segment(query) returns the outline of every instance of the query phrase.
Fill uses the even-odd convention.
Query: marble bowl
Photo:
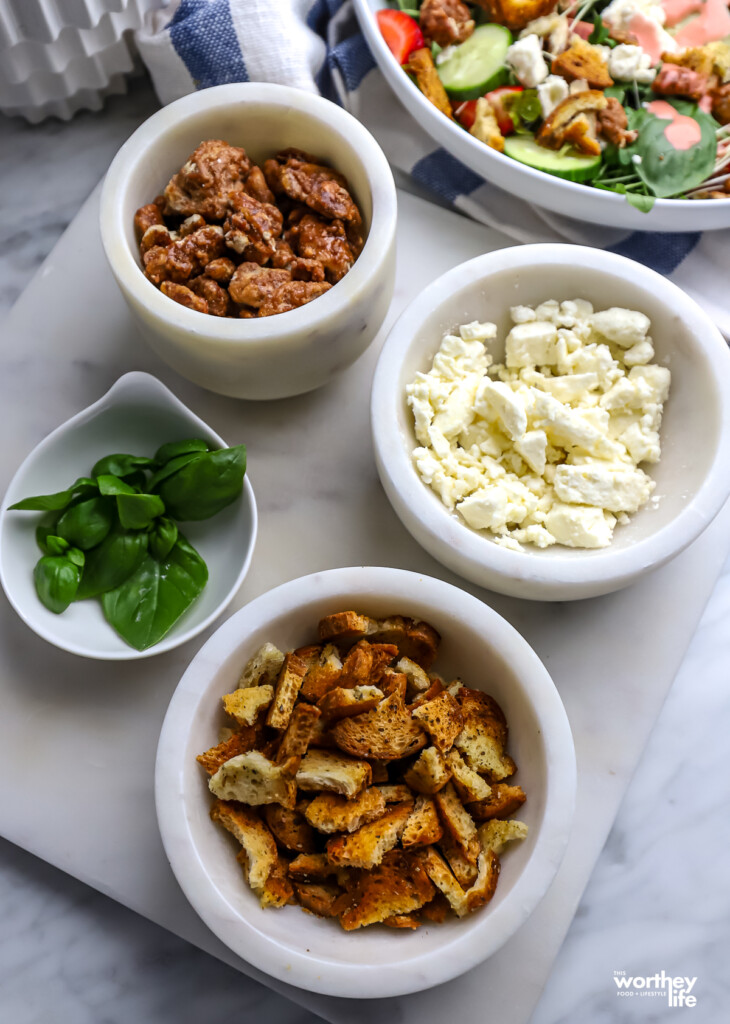
[[[288,984],[321,993],[350,998],[397,996],[433,987],[471,969],[498,950],[532,913],[549,887],[564,854],[573,815],[576,774],[574,749],[569,724],[557,690],[537,656],[511,625],[476,598],[440,580],[397,569],[358,567],[329,570],[288,582],[253,601],[230,618],[199,651],[175,691],[164,720],[157,753],[155,789],[158,820],[167,857],[185,895],[206,924],[231,950],[255,967]],[[426,619],[443,635],[436,671],[492,693],[504,709],[510,728],[510,750],[519,767],[518,780],[529,796],[518,817],[529,825],[529,838],[505,851],[498,888],[492,902],[475,914],[439,925],[426,923],[416,932],[404,934],[378,925],[345,934],[337,923],[307,915],[297,906],[263,910],[243,878],[233,839],[208,818],[212,800],[196,755],[216,743],[223,720],[221,696],[235,688],[243,663],[267,640],[285,650],[311,642],[321,616],[349,607],[376,616],[398,613]]]
[[[102,239],[109,264],[139,328],[159,356],[184,377],[212,391],[241,399],[276,399],[306,392],[321,386],[356,360],[373,340],[387,313],[394,285],[395,259],[396,194],[392,174],[380,147],[360,123],[341,108],[316,95],[274,84],[244,83],[209,88],[175,101],[151,116],[122,147],[111,164],[102,190],[100,219]],[[242,320],[197,313],[169,299],[143,275],[133,228],[134,210],[153,199],[203,139],[220,138],[245,148],[257,163],[288,146],[309,150],[346,175],[363,216],[367,242],[349,273],[328,292],[303,307],[270,317]]]
[[[597,249],[563,244],[538,244],[503,249],[473,259],[444,274],[413,300],[390,332],[379,358],[372,389],[371,414],[376,461],[383,487],[398,516],[417,541],[438,560],[463,577],[495,591],[520,598],[557,601],[591,597],[617,590],[670,560],[697,538],[721,509],[730,492],[730,352],[719,331],[702,309],[671,281],[627,258]],[[410,456],[417,443],[404,390],[418,371],[428,370],[445,331],[476,319],[496,322],[502,340],[510,328],[509,307],[518,304],[533,305],[549,298],[562,299],[587,298],[597,309],[618,306],[641,310],[650,317],[657,362],[670,368],[672,381],[661,430],[662,455],[659,464],[645,467],[657,485],[651,499],[626,525],[617,525],[610,547],[581,551],[556,545],[547,549],[508,550],[496,544],[486,533],[474,531],[422,481]],[[503,354],[495,341],[489,348],[498,362]]]
[[[201,595],[159,643],[141,652],[129,646],[106,621],[99,600],[87,600],[72,604],[62,615],[54,614],[40,602],[33,582],[33,567],[41,555],[34,537],[41,513],[9,511],[7,506],[30,495],[57,492],[88,471],[99,458],[115,451],[151,455],[164,442],[199,436],[218,448],[227,444],[162,384],[148,373],[133,372],[123,375],[101,399],[57,428],[29,454],[9,484],[0,512],[0,582],[12,606],[27,625],[46,641],[74,654],[98,660],[124,661],[150,657],[174,649],[199,634],[221,615],[239,589],[251,563],[257,532],[257,513],[253,490],[246,474],[242,497],[216,516],[214,520],[182,524],[182,531],[207,562],[210,577]]]

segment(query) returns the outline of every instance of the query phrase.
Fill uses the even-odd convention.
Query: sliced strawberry
[[[425,46],[424,38],[418,23],[404,12],[399,10],[388,9],[377,11],[377,21],[382,35],[388,47],[400,65],[404,65],[412,52]]]
[[[476,116],[476,100],[470,100],[457,103],[452,105],[454,115],[461,125],[468,130],[472,129]]]

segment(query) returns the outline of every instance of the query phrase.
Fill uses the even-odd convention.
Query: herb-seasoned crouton
[[[261,888],[251,887],[259,898],[260,904],[264,909],[268,907],[279,908],[288,904],[294,902],[294,891],[292,885],[287,876],[286,863],[279,857]],[[245,850],[241,850],[236,858],[243,867],[245,877],[248,879],[249,862]]]
[[[502,783],[498,783],[491,786],[491,793],[489,797],[467,804],[467,808],[472,816],[476,821],[486,821],[492,819],[506,819],[516,812],[526,799],[525,793],[520,786],[512,786]]]
[[[308,668],[307,662],[290,651],[286,656],[277,681],[273,702],[267,717],[267,724],[278,729],[285,729],[288,724],[301,685]]]
[[[294,884],[294,888],[298,902],[304,909],[317,916],[327,918],[332,917],[335,911],[335,903],[342,894],[342,890],[338,886],[325,883],[310,883],[298,882]]]
[[[529,829],[525,823],[513,819],[507,821],[491,820],[479,828],[479,839],[483,849],[491,851],[498,855],[502,853],[505,845],[509,842],[526,838]]]
[[[449,833],[444,833],[438,845],[440,852],[445,858],[454,875],[461,886],[466,890],[476,881],[478,874],[478,855],[472,860],[467,859],[462,849]]]
[[[446,755],[446,762],[452,773],[454,785],[460,799],[465,803],[476,801],[485,801],[490,797],[491,789],[481,776],[466,765],[457,749],[453,749]]]
[[[337,793],[351,799],[356,796],[370,783],[372,776],[371,768],[366,761],[352,759],[341,754],[319,749],[310,749],[303,758],[296,776],[296,783],[300,789],[307,792],[314,791],[325,791]]]
[[[330,863],[325,853],[307,854],[303,853],[293,859],[289,864],[288,873],[291,879],[297,881],[320,881],[335,876],[339,869]]]
[[[370,869],[381,863],[384,855],[396,845],[412,809],[412,803],[395,805],[376,820],[364,825],[355,832],[329,840],[327,844],[327,855],[330,862],[337,866]]]
[[[351,687],[367,685],[377,685],[380,681],[386,668],[398,654],[398,650],[394,645],[382,644],[372,644],[366,640],[361,640],[350,650],[344,660],[341,674],[338,685],[342,687]]]
[[[250,808],[219,800],[213,804],[210,813],[212,819],[220,824],[235,837],[246,853],[248,873],[247,878],[249,885],[256,890],[261,889],[278,859],[278,853],[273,836],[256,811]]]
[[[256,722],[259,712],[270,705],[274,694],[274,688],[269,683],[256,686],[238,689],[232,693],[224,695],[223,703],[226,713],[232,716],[241,726],[253,726]]]
[[[441,839],[443,831],[433,798],[425,795],[418,795],[415,804],[401,837],[401,842],[404,849],[417,846],[426,846],[436,843]]]
[[[305,754],[314,736],[321,713],[318,708],[305,704],[297,704],[293,710],[287,727],[277,751],[277,762],[280,763],[290,758],[299,758]]]
[[[298,810],[285,808],[277,804],[269,804],[264,807],[264,817],[269,828],[278,842],[285,848],[298,853],[314,853],[317,847],[315,832],[305,818]]]
[[[604,89],[614,84],[608,70],[608,64],[602,54],[601,50],[575,35],[569,48],[553,59],[551,67],[551,74],[563,76],[569,82],[578,79],[585,80],[592,89]]]
[[[326,617],[320,620],[318,627],[319,640],[343,642],[359,640],[374,631],[375,622],[371,618],[352,611],[344,611]]]
[[[402,657],[395,667],[396,671],[405,675],[407,682],[407,696],[409,700],[413,700],[418,694],[423,693],[429,689],[432,683],[431,678],[420,665],[408,658]]]
[[[427,734],[419,723],[414,721],[400,694],[394,693],[379,703],[374,709],[357,716],[340,720],[332,728],[331,733],[340,749],[355,756],[382,759],[393,759],[409,756],[427,744]]]
[[[417,694],[415,698],[410,705],[411,711],[433,700],[445,691],[442,681],[438,678],[434,677],[430,679],[429,688],[424,692]]]
[[[464,726],[464,718],[460,707],[456,699],[444,691],[432,700],[422,704],[411,712],[413,717],[423,724],[430,735],[435,746],[443,753],[449,750]]]
[[[365,824],[382,816],[386,809],[386,802],[382,794],[377,788],[372,787],[365,790],[358,796],[350,800],[340,795],[329,793],[320,795],[310,802],[305,812],[306,821],[319,831],[325,833],[347,832],[352,833]]]
[[[209,780],[209,788],[213,794],[223,800],[234,800],[254,806],[272,803],[279,803],[286,807],[293,808],[296,801],[296,784],[289,773],[291,768],[290,764],[276,765],[258,751],[251,750],[234,757],[225,762]]]
[[[338,685],[343,666],[338,651],[334,645],[329,644],[324,646],[318,659],[309,669],[306,675],[300,691],[301,699],[315,703],[327,692]]]
[[[372,709],[383,699],[383,691],[376,686],[358,685],[350,688],[337,687],[329,691],[318,701],[317,706],[329,722],[363,713]]]
[[[457,695],[465,720],[464,728],[455,741],[455,745],[462,754],[469,767],[479,773],[487,773],[492,781],[500,781],[514,773],[517,767],[505,751],[508,735],[505,717],[499,705],[489,695],[463,686]]]
[[[486,97],[479,97],[476,102],[474,121],[468,132],[483,143],[499,152],[503,152],[505,144],[503,135],[493,107]]]
[[[415,662],[424,669],[428,669],[435,659],[440,641],[440,637],[436,630],[427,623],[400,616],[392,616],[386,619],[378,620],[353,612],[343,612],[322,619],[319,624],[319,640],[346,643],[367,638],[371,643],[392,644],[396,646],[401,657],[406,657]]]
[[[424,47],[411,52],[404,67],[411,74],[415,76],[418,87],[425,97],[439,110],[453,121],[453,114],[448,96],[439,76],[430,47]]]
[[[239,754],[244,753],[252,749],[256,740],[256,731],[252,728],[244,728],[225,739],[196,758],[209,775],[213,775],[225,762]]]
[[[387,784],[378,786],[379,791],[386,803],[399,803],[404,801],[413,800],[413,795],[407,785],[401,784]]]
[[[444,757],[436,747],[432,746],[425,749],[414,763],[404,774],[404,781],[416,792],[426,794],[433,794],[445,786],[451,777],[451,773],[446,764]]]
[[[500,869],[498,857],[491,851],[482,852],[479,857],[477,877],[472,886],[465,891],[459,883],[442,857],[433,846],[416,852],[430,879],[444,895],[457,916],[461,917],[483,905],[491,899],[496,889]]]
[[[418,919],[409,914],[400,914],[384,919],[382,923],[389,927],[397,929],[403,929],[416,930],[420,925]]]
[[[514,31],[524,28],[531,21],[549,14],[557,7],[557,0],[477,0],[478,5],[485,9],[491,16],[491,20],[503,25]]]
[[[410,854],[394,850],[384,856],[382,864],[370,871],[361,873],[353,893],[350,907],[340,915],[340,922],[345,930],[352,930],[416,911],[434,897],[434,889],[421,864]]]
[[[479,840],[475,823],[458,798],[452,782],[435,794],[434,798],[439,815],[445,829],[461,849],[468,861],[476,863],[480,848]]]
[[[581,152],[591,155],[600,155],[601,150],[597,135],[597,114],[608,107],[608,99],[601,90],[590,89],[571,94],[556,106],[545,119],[536,137],[536,141],[541,145],[553,149],[559,149],[566,145],[572,145]]]
[[[441,892],[437,892],[433,899],[428,902],[422,909],[420,913],[422,917],[434,923],[440,924],[444,921],[451,911],[451,909],[448,901]]]
[[[272,644],[267,642],[263,644],[247,663],[243,670],[238,683],[238,688],[245,688],[257,686],[263,683],[273,685],[277,679],[284,661],[284,654]]]

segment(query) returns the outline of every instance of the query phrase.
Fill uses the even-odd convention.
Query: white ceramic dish
[[[621,588],[669,560],[690,544],[715,517],[730,493],[730,353],[720,333],[700,307],[667,279],[628,259],[593,248],[546,244],[515,247],[481,256],[451,270],[436,281],[406,309],[389,334],[379,359],[372,389],[371,416],[377,466],[388,498],[407,529],[434,557],[464,577],[498,592],[529,599],[566,600],[595,596]],[[647,467],[657,486],[650,503],[615,531],[611,546],[596,550],[572,550],[560,546],[516,552],[499,547],[488,535],[471,530],[456,513],[449,512],[434,492],[420,479],[410,454],[417,444],[404,390],[417,371],[429,369],[445,330],[476,319],[496,322],[501,340],[510,328],[509,306],[578,297],[590,300],[597,310],[616,305],[644,311],[650,318],[657,361],[671,368],[672,382],[661,430],[662,456],[658,465]],[[492,350],[498,362],[502,353],[495,342]]]
[[[544,666],[521,636],[502,618],[477,599],[440,580],[393,568],[355,568],[329,570],[289,582],[259,597],[229,619],[198,653],[180,682],[168,709],[158,745],[155,788],[158,820],[167,856],[185,895],[210,929],[244,960],[280,980],[311,991],[352,998],[396,996],[428,988],[463,973],[493,954],[524,922],[545,894],[562,859],[572,821],[575,786],[575,757],[570,729],[561,700]],[[377,616],[399,613],[425,618],[442,633],[442,647],[435,669],[490,692],[500,703],[510,725],[510,750],[519,766],[518,780],[529,796],[518,817],[529,825],[529,838],[505,853],[496,897],[486,908],[462,920],[422,927],[406,936],[376,926],[345,934],[337,923],[316,918],[295,907],[263,911],[242,877],[231,838],[209,820],[211,797],[195,755],[217,742],[222,695],[235,688],[242,665],[265,640],[287,650],[313,640],[320,616],[350,607]]]
[[[183,524],[181,529],[209,565],[209,581],[199,598],[158,644],[142,652],[127,645],[105,620],[99,600],[89,600],[72,604],[61,616],[47,610],[36,596],[32,570],[40,555],[34,536],[40,513],[6,511],[9,505],[30,495],[56,492],[68,486],[71,481],[87,472],[100,457],[115,452],[151,455],[164,442],[200,436],[220,448],[227,444],[173,395],[162,383],[149,374],[134,371],[121,377],[101,399],[57,428],[29,454],[10,482],[0,513],[0,581],[11,605],[28,626],[49,643],[80,656],[102,660],[122,661],[148,657],[173,649],[200,633],[221,614],[236,594],[248,570],[256,541],[257,513],[253,490],[246,474],[242,498],[217,515],[214,521]]]
[[[715,230],[730,227],[730,200],[678,200],[658,199],[649,214],[642,213],[630,206],[623,196],[571,182],[531,168],[492,149],[477,140],[461,127],[441,114],[426,98],[403,71],[383,40],[376,21],[376,11],[392,6],[385,0],[353,0],[358,20],[375,59],[398,99],[419,124],[444,148],[486,180],[523,199],[568,217],[616,228],[645,231],[688,232]]]
[[[365,128],[344,110],[318,96],[275,84],[243,83],[206,89],[172,103],[150,117],[119,151],[108,172],[101,197],[101,234],[112,271],[142,331],[158,354],[183,376],[213,391],[238,398],[265,399],[285,397],[318,388],[356,360],[372,341],[386,316],[394,284],[396,199],[393,177],[381,149]],[[363,216],[367,242],[349,273],[328,292],[303,307],[267,318],[242,320],[219,318],[187,309],[168,298],[143,275],[133,230],[134,210],[153,199],[203,139],[220,138],[245,148],[257,163],[286,147],[297,147],[313,153],[346,175]]]

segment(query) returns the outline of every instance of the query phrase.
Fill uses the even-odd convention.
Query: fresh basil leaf
[[[72,547],[65,551],[65,556],[68,560],[81,569],[83,569],[85,562],[85,553],[78,548]]]
[[[160,562],[149,556],[144,559],[136,571],[119,587],[102,595],[103,610],[108,622],[128,644],[138,650],[145,650],[159,642],[199,595],[207,582],[208,572],[204,561],[191,545],[179,534],[177,542],[165,560]]]
[[[45,539],[43,549],[45,553],[52,556],[65,555],[70,548],[69,542],[60,536],[49,534]]]
[[[150,494],[120,494],[116,495],[117,508],[120,524],[127,529],[144,529],[151,524],[153,520],[165,512],[165,505],[163,501],[158,495]]]
[[[42,517],[36,529],[35,535],[37,544],[44,554],[52,554],[46,547],[48,537],[52,536],[56,536],[56,524],[60,516],[59,512],[50,512]]]
[[[671,122],[649,114],[640,126],[638,139],[625,149],[629,160],[635,154],[642,158],[635,166],[636,173],[655,197],[670,197],[686,191],[698,185],[708,177],[714,166],[717,151],[716,132],[717,123],[712,117],[699,110],[696,105],[683,103],[681,108],[675,103],[671,103],[681,113],[692,110],[684,116],[691,116],[698,123],[701,133],[700,141],[686,150],[676,150],[668,140],[665,131]],[[629,119],[630,127],[635,127]]]
[[[154,461],[158,466],[162,465],[179,456],[197,452],[205,452],[210,450],[210,445],[203,439],[195,438],[177,442],[172,442],[162,445],[155,454]]]
[[[148,548],[148,535],[143,532],[127,532],[116,526],[99,545],[87,553],[84,570],[76,600],[91,598],[118,587],[135,572],[147,554]]]
[[[147,475],[142,469],[129,474],[124,478],[124,482],[126,483],[136,491],[147,492]]]
[[[656,200],[654,196],[649,196],[630,192],[626,192],[626,198],[629,204],[641,212],[646,213],[650,212]]]
[[[614,98],[623,104],[627,88],[627,86],[615,84],[603,90],[606,98]]]
[[[202,454],[163,482],[158,489],[169,515],[180,521],[202,520],[213,516],[236,500],[241,493],[246,466],[246,449],[243,444],[229,448]]]
[[[134,494],[138,493],[135,487],[127,481],[125,481],[115,475],[108,474],[101,474],[97,479],[100,493],[105,496],[115,496],[119,494]]]
[[[65,511],[58,521],[56,528],[57,534],[65,539],[71,544],[84,550],[94,547],[103,541],[111,529],[113,518],[113,505],[110,498],[94,497],[73,506]]]
[[[81,572],[79,567],[67,558],[62,556],[44,556],[37,563],[34,572],[34,579],[37,593],[41,601],[50,611],[59,614],[66,610],[75,597],[78,589]]]
[[[159,561],[165,559],[177,541],[178,535],[178,528],[174,521],[165,516],[158,519],[149,535],[149,549],[151,554]]]
[[[148,484],[147,490],[150,492],[154,490],[165,480],[193,461],[201,457],[204,453],[196,451],[182,455],[170,460],[154,473]]]
[[[113,454],[100,459],[94,466],[92,470],[92,476],[96,477],[110,475],[118,477],[125,477],[140,469],[153,468],[153,459],[126,454]]]
[[[594,11],[592,17],[593,25],[593,29],[588,38],[588,42],[592,44],[607,45],[611,40],[610,31],[603,23],[601,16],[598,12]]]
[[[26,498],[8,507],[13,510],[44,511],[59,511],[68,507],[75,498],[85,497],[98,492],[96,481],[85,477],[80,477],[71,487],[66,490],[46,495],[42,495]]]

